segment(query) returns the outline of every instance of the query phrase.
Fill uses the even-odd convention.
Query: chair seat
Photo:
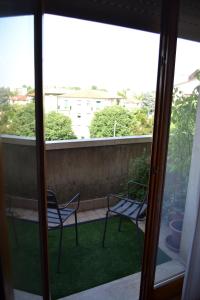
[[[110,208],[108,209],[113,213],[114,213],[122,215],[135,220],[136,218],[140,218],[140,216],[144,215],[147,205],[143,203],[137,203],[128,199],[121,199],[117,204]]]
[[[60,226],[61,223],[60,220],[59,216],[58,211],[57,209],[49,208],[48,209],[48,228],[57,227],[55,226]],[[70,217],[75,211],[75,209],[67,208],[63,208],[65,209],[59,209],[60,215],[61,218],[63,223],[67,220],[66,219]]]

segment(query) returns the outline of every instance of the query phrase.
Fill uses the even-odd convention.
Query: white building
[[[200,70],[198,69],[197,69],[184,81],[177,84],[175,84],[175,88],[177,88],[185,95],[191,95],[191,94],[200,84],[200,80],[198,79],[200,74]]]
[[[113,94],[103,90],[89,89],[91,90],[77,90],[55,89],[46,90],[44,99],[45,113],[50,113],[48,112],[54,111],[58,112],[70,117],[72,121],[72,125],[75,135],[79,138],[89,138],[90,136],[89,128],[90,124],[95,112],[99,111],[106,107],[114,105],[119,105],[130,110],[135,109],[141,108],[142,102],[138,100],[133,96],[129,95],[127,99],[124,98],[113,93]]]
[[[89,130],[89,126],[93,117],[95,112],[101,110],[105,107],[118,104],[123,98],[116,95],[112,95],[107,92],[103,91],[95,90],[80,90],[73,93],[69,93],[58,96],[58,111],[70,117],[72,121],[73,130],[78,138],[89,138],[90,136]]]

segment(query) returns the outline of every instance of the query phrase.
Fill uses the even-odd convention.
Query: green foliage
[[[130,197],[135,198],[141,200],[143,200],[147,193],[147,188],[141,187],[139,187],[133,183],[135,182],[140,183],[144,185],[148,186],[150,167],[150,157],[149,153],[145,149],[142,154],[142,155],[138,157],[131,161],[129,168],[129,172],[128,179],[129,177],[128,184],[128,192]]]
[[[35,92],[34,88],[31,87],[33,86],[27,85],[22,85],[22,87],[27,89],[27,95],[32,94],[36,93]]]
[[[190,96],[186,96],[176,89],[174,96],[174,100],[172,110],[171,123],[171,127],[169,149],[169,170],[173,172],[177,172],[186,178],[187,181],[188,176],[191,157],[192,147],[194,132],[196,117],[197,104],[198,98],[198,94],[195,90]]]
[[[103,137],[124,136],[139,135],[152,134],[153,124],[153,117],[148,115],[147,109],[142,109],[136,110],[132,112],[120,106],[116,105],[115,106],[107,107],[100,111],[96,112],[90,126],[90,136],[93,137],[99,138]]]
[[[25,105],[13,105],[9,108],[7,116],[8,120],[7,128],[5,133],[10,134],[21,136],[28,136],[30,137],[35,136],[35,107],[33,102],[32,102]]]
[[[5,104],[1,104],[0,122],[0,132],[4,134],[10,133],[9,132],[9,128],[12,122],[13,116],[16,110],[16,106],[14,105],[12,105],[12,106],[6,103]]]
[[[148,93],[142,93],[141,95],[137,96],[137,99],[141,101],[142,103],[142,107],[146,109],[147,109],[148,113],[150,113],[150,114],[154,112],[155,106],[155,94],[154,92],[150,92]]]
[[[9,98],[9,96],[13,93],[11,93],[9,88],[1,87],[0,88],[0,104],[3,105],[1,104],[6,104],[8,102]]]
[[[136,225],[128,219],[123,219],[123,231],[120,235],[116,229],[119,221],[118,218],[110,218],[106,238],[106,247],[102,248],[102,230],[104,226],[104,220],[100,220],[81,224],[78,226],[80,242],[80,247],[74,245],[74,226],[64,226],[63,231],[63,253],[61,257],[61,273],[57,272],[58,241],[60,232],[59,228],[48,232],[48,244],[51,279],[51,293],[52,299],[59,299],[75,293],[83,291],[141,271],[141,253],[143,252],[144,238],[144,234],[141,230],[137,231]],[[14,258],[13,263],[13,284],[14,288],[26,291],[33,294],[42,294],[40,276],[38,276],[40,269],[40,243],[38,237],[38,223],[34,222],[30,222],[20,219],[16,219],[14,225],[15,225],[19,246],[16,244],[16,240],[13,231],[13,225],[12,220],[9,220],[11,239],[11,253]],[[158,250],[157,266],[172,259],[159,249]],[[107,300],[107,296],[101,298]],[[97,298],[94,295],[93,299]],[[126,299],[126,296],[121,299]]]
[[[55,112],[50,112],[52,113],[47,114],[45,118],[45,139],[48,140],[60,140],[75,139],[76,137],[73,132],[70,118],[59,113]]]
[[[31,137],[35,136],[35,106],[34,101],[25,105],[19,105],[17,104],[13,105],[5,104],[1,106],[0,123],[1,133],[6,134],[10,134],[20,136],[27,136]],[[55,140],[72,139],[76,138],[72,130],[71,122],[70,118],[63,115],[55,112],[50,112],[52,113],[47,114],[45,118],[45,134],[46,140]]]
[[[129,169],[129,179],[136,182],[146,185],[148,184],[150,167],[150,156],[146,149],[145,149],[141,155],[133,160],[131,162]]]
[[[136,158],[132,159],[129,164],[128,180],[125,180],[123,184],[122,185],[122,192],[121,194],[129,197],[132,199],[136,199],[140,201],[143,201],[147,195],[148,190],[148,186],[150,169],[150,154],[147,149],[144,149],[142,154]],[[141,185],[141,186],[137,184],[136,183],[142,184]]]
[[[122,89],[122,90],[117,92],[117,95],[125,99],[127,99],[127,92],[131,89]]]
[[[133,119],[132,124],[132,135],[143,135],[152,134],[153,128],[153,116],[148,116],[148,110],[145,108],[141,109],[140,109],[133,111],[132,115]]]
[[[194,135],[195,124],[198,99],[198,94],[196,90],[190,95],[184,95],[177,89],[175,89],[172,109],[170,135],[168,153],[168,158],[166,174],[164,195],[163,210],[163,217],[168,223],[173,213],[177,218],[177,212],[179,213],[184,211],[185,203],[187,192],[188,180],[191,160],[193,139]]]
[[[90,136],[92,137],[99,138],[104,137],[123,136],[127,136],[131,135],[131,127],[130,125],[132,121],[132,119],[131,115],[129,111],[119,106],[115,105],[116,106],[107,107],[100,111],[95,113],[94,117],[92,120],[90,127]]]
[[[197,69],[195,73],[196,73],[196,76],[195,76],[200,82],[200,69]]]

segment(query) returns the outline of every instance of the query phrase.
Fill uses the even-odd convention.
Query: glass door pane
[[[157,266],[156,271],[155,283],[161,282],[184,272],[189,250],[192,242],[191,238],[195,225],[194,223],[197,203],[198,202],[197,195],[198,184],[196,181],[197,177],[196,174],[200,170],[197,146],[199,143],[199,97],[200,73],[198,61],[199,59],[200,43],[182,39],[178,39],[177,44],[177,49],[175,74],[173,100],[171,116],[170,132],[165,180],[161,223],[159,241],[159,247],[169,256],[169,261],[160,266]]]
[[[78,222],[79,244],[76,248],[74,216],[73,215],[64,223],[60,273],[57,272],[59,251],[60,228],[49,231],[49,255],[51,271],[51,286],[52,296],[57,298],[66,296],[96,287],[96,293],[102,295],[100,285],[113,281],[115,297],[126,298],[124,287],[129,283],[131,287],[129,293],[134,298],[138,297],[145,225],[145,210],[141,216],[138,228],[130,219],[124,217],[121,232],[118,231],[119,218],[109,218],[105,241],[105,248],[102,247],[103,236],[107,206],[107,194],[119,194],[126,197],[129,188],[129,196],[140,201],[145,198],[144,190],[148,191],[148,186],[140,189],[132,181],[137,181],[142,184],[148,185],[148,181],[151,150],[152,134],[158,59],[159,38],[158,34],[76,19],[51,15],[44,15],[44,100],[47,171],[47,187],[54,192],[60,207],[80,191],[81,200],[78,212]],[[168,258],[160,251],[159,264]],[[118,197],[113,197],[110,201],[110,207],[117,203]]]
[[[33,16],[22,16],[18,17],[6,17],[0,19],[0,37],[1,41],[0,54],[0,96],[1,116],[0,120],[1,134],[1,140],[3,151],[4,186],[6,206],[6,211],[9,233],[12,265],[13,283],[15,290],[15,299],[23,299],[31,294],[41,295],[41,272],[40,249],[38,214],[37,168],[36,163],[35,113],[34,69],[34,21]]]

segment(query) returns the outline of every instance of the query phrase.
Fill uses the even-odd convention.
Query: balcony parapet
[[[130,136],[122,137],[102,138],[82,139],[62,140],[50,141],[46,141],[46,150],[54,150],[65,149],[76,148],[95,147],[108,146],[119,145],[136,144],[147,143],[151,143],[152,141],[152,136],[150,135],[142,135],[140,136]],[[33,137],[25,137],[13,135],[2,135],[1,138],[2,142],[7,144],[11,144],[29,146],[35,146],[36,144],[36,139]]]
[[[151,143],[152,139],[152,135],[146,135],[142,136],[130,136],[122,137],[104,138],[82,139],[75,140],[57,141],[47,141],[46,144],[46,150],[54,150],[75,148],[96,147],[108,146],[119,145],[136,144],[147,143]]]
[[[46,180],[47,186],[55,190],[60,203],[64,202],[77,192],[81,192],[81,200],[83,209],[90,208],[88,202],[93,199],[98,199],[95,205],[93,200],[90,207],[100,207],[106,205],[105,196],[110,193],[118,193],[122,191],[129,178],[129,174],[133,171],[133,163],[135,159],[141,156],[144,151],[150,154],[152,138],[151,136],[133,136],[131,137],[122,137],[80,140],[54,141],[46,142]],[[30,207],[28,200],[32,202],[37,199],[37,171],[36,148],[36,140],[33,138],[3,135],[1,139],[4,152],[4,166],[7,185],[6,188],[6,193],[15,198],[17,203],[21,206],[26,202],[26,207]]]
[[[13,135],[1,135],[1,137],[0,138],[2,143],[5,144],[21,145],[26,146],[35,146],[36,144],[36,139],[33,137],[28,137]]]

